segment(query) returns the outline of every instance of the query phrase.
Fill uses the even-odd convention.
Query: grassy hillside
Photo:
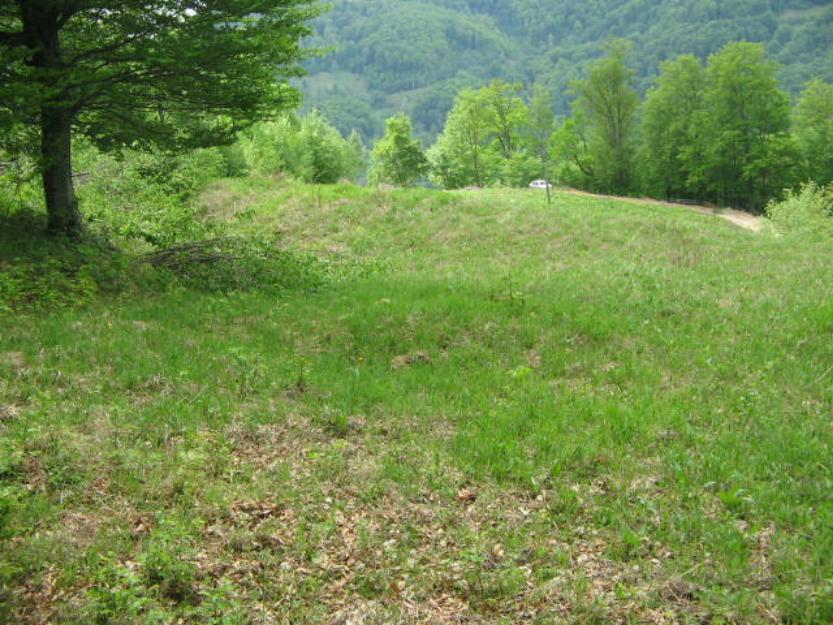
[[[0,623],[660,623],[817,624],[833,620],[833,474],[830,463],[833,434],[833,264],[829,244],[742,230],[713,217],[674,208],[557,193],[551,210],[539,193],[519,191],[452,193],[302,186],[266,178],[217,183],[198,198],[208,219],[223,221],[238,235],[279,233],[285,249],[314,253],[327,279],[314,288],[223,295],[178,287],[149,297],[128,296],[52,313],[5,314],[0,329]],[[21,249],[4,233],[1,265]]]
[[[602,44],[611,37],[629,38],[636,44],[630,61],[637,73],[641,91],[648,88],[662,61],[690,52],[704,58],[733,40],[765,43],[768,55],[785,66],[781,76],[788,89],[796,94],[812,77],[833,81],[833,4],[828,0],[735,0],[731,2],[654,0],[597,0],[581,2],[566,0],[357,0],[335,3],[333,10],[318,20],[315,43],[329,50],[325,56],[310,63],[311,76],[303,82],[309,105],[319,106],[346,133],[358,128],[368,137],[381,135],[385,116],[404,110],[412,116],[419,131],[430,138],[438,133],[457,91],[464,86],[479,86],[495,78],[524,82],[528,86],[540,79],[554,93],[556,110],[563,115],[569,111],[569,83],[580,76],[588,62],[602,54]]]

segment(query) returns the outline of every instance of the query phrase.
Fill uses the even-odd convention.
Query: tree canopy
[[[793,171],[798,160],[790,135],[790,98],[781,88],[777,78],[777,64],[766,59],[763,45],[744,42],[730,44],[709,59],[702,106],[693,116],[691,181],[702,185],[709,198],[722,204],[761,209],[769,198],[781,191],[795,179]]]
[[[102,149],[157,147],[172,150],[230,142],[241,128],[297,104],[300,96],[287,82],[301,73],[299,62],[308,56],[300,42],[308,32],[308,21],[321,12],[313,0],[0,0],[0,104],[3,126],[24,125],[39,135],[40,162],[51,231],[77,234],[82,226],[72,183],[71,144],[73,133],[83,134]]]
[[[634,144],[634,121],[640,98],[632,87],[633,71],[625,64],[630,47],[629,41],[615,40],[609,44],[607,56],[591,65],[587,78],[574,82],[573,91],[577,97],[574,103],[574,110],[579,114],[578,118],[587,124],[586,133],[590,155],[593,165],[593,178],[603,189],[620,193],[630,192],[633,180],[631,176]]]
[[[820,80],[810,82],[794,108],[778,77],[780,65],[766,56],[763,45],[746,42],[731,42],[703,63],[694,55],[684,55],[662,64],[659,76],[643,100],[633,87],[634,71],[630,64],[630,43],[625,40],[610,40],[606,55],[590,64],[584,77],[573,82],[573,114],[559,122],[551,105],[551,97],[545,84],[535,83],[531,98],[523,85],[494,80],[480,89],[464,88],[458,93],[439,139],[429,151],[433,181],[446,188],[495,185],[522,186],[539,177],[591,191],[619,194],[643,194],[670,199],[700,200],[762,212],[769,201],[810,178],[821,186],[833,181],[833,169],[829,148],[833,135],[833,86]]]
[[[692,126],[694,114],[701,108],[705,78],[702,63],[693,55],[684,55],[674,60],[665,62],[655,85],[647,94],[642,113],[642,148],[639,159],[643,165],[642,180],[646,190],[659,197],[680,199],[690,195],[689,179],[691,162],[690,139],[694,130]]]
[[[809,83],[799,99],[794,114],[794,130],[798,146],[802,154],[804,167],[808,176],[822,184],[833,180],[833,84],[815,80]]]
[[[539,80],[549,89],[557,115],[569,113],[571,100],[566,90],[588,63],[604,55],[604,43],[611,37],[630,39],[635,45],[629,62],[634,72],[634,88],[644,95],[662,63],[681,54],[693,54],[703,61],[732,41],[749,41],[764,44],[768,57],[784,66],[779,76],[790,93],[796,95],[812,77],[833,83],[833,4],[826,0],[595,0],[364,0],[334,3],[334,9],[316,21],[316,44],[332,48],[333,53],[309,62],[310,77],[303,82],[311,105],[327,111],[338,109],[345,85],[349,85],[350,97],[365,104],[340,113],[337,124],[344,133],[358,127],[381,136],[385,118],[403,109],[412,117],[417,134],[431,140],[439,133],[457,92],[464,87],[477,88],[496,78],[529,86]]]
[[[370,174],[370,181],[376,183],[390,183],[405,187],[409,186],[427,174],[429,167],[429,163],[420,145],[419,141],[413,138],[411,121],[406,114],[400,114],[389,119],[386,125],[386,132],[383,138],[378,141],[372,152],[372,166]]]
[[[500,160],[500,153],[492,141],[493,136],[492,114],[487,101],[485,90],[464,89],[458,95],[446,121],[443,132],[430,153],[433,166],[435,180],[446,188],[459,188],[469,186],[484,187],[497,181],[499,176]]]

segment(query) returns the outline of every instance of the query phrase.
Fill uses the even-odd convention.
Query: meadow
[[[744,230],[718,218],[678,208],[556,192],[550,208],[540,192],[516,190],[449,192],[306,185],[273,178],[242,178],[215,183],[195,199],[204,217],[236,237],[277,236],[281,248],[310,261],[315,278],[276,288],[221,292],[186,286],[104,295],[78,305],[0,311],[0,622],[30,624],[313,623],[379,625],[391,623],[576,624],[819,624],[833,621],[833,367],[833,252],[828,241]],[[0,266],[25,253],[20,236],[0,232]]]

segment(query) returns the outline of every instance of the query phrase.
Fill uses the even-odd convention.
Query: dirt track
[[[764,227],[764,219],[753,214],[733,209],[722,209],[699,205],[684,204],[669,202],[648,198],[639,198],[605,195],[599,195],[573,189],[562,189],[562,191],[574,195],[609,199],[636,204],[646,204],[682,208],[704,214],[717,216],[739,227],[755,232],[761,232]]]

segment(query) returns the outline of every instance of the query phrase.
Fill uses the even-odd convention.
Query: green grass
[[[716,219],[679,209],[557,194],[550,210],[539,194],[521,191],[454,193],[304,186],[251,178],[219,183],[199,199],[208,214],[237,234],[278,235],[287,249],[314,253],[334,269],[325,287],[223,295],[176,288],[144,297],[99,298],[84,307],[5,316],[0,329],[0,623],[330,623],[336,614],[364,623],[412,622],[559,623],[820,623],[833,621],[833,474],[831,467],[833,388],[833,251],[822,243],[748,232]]]

